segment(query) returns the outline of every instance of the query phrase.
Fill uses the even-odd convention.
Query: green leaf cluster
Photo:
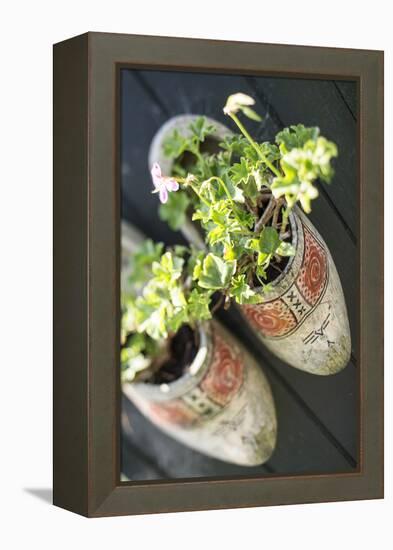
[[[179,230],[183,226],[186,221],[187,210],[191,202],[191,200],[185,191],[179,191],[178,192],[169,194],[167,202],[159,205],[159,216],[161,220],[167,222],[171,229],[175,231]]]
[[[318,127],[306,127],[302,124],[297,124],[284,129],[276,135],[276,142],[280,147],[281,151],[285,154],[293,149],[297,149],[301,148],[309,141],[316,141],[319,135],[320,131]]]
[[[180,159],[184,153],[188,152],[195,156],[197,161],[203,162],[202,155],[200,149],[201,145],[209,135],[212,135],[215,131],[215,127],[207,122],[205,117],[201,116],[196,118],[193,122],[189,124],[187,133],[183,135],[176,128],[165,140],[163,144],[163,152],[166,157],[175,160]]]
[[[240,132],[223,140],[217,153],[209,155],[201,151],[201,145],[211,129],[201,117],[197,120],[179,147],[180,136],[176,131],[169,142],[177,144],[166,151],[181,165],[181,155],[186,151],[194,153],[195,161],[187,173],[183,166],[183,183],[181,192],[188,197],[188,202],[180,195],[160,211],[163,219],[167,219],[173,229],[180,227],[186,218],[186,208],[193,211],[192,220],[199,222],[204,230],[206,244],[210,253],[195,266],[194,277],[201,288],[219,290],[239,303],[252,303],[260,299],[268,284],[268,270],[272,262],[279,264],[280,259],[293,255],[295,251],[288,239],[286,228],[290,211],[298,202],[307,213],[311,208],[311,201],[318,196],[317,181],[329,183],[333,176],[332,159],[338,154],[335,144],[320,136],[319,127],[306,127],[301,124],[291,126],[278,133],[274,142],[258,142],[253,139],[237,117],[238,112],[256,119],[249,111],[255,102],[247,95],[240,93],[229,96],[224,110],[239,127]],[[268,217],[268,226],[263,221],[263,210],[268,207],[266,201],[261,204],[262,193],[270,193],[277,200],[284,197],[279,215],[275,215],[275,227],[272,226],[272,219]],[[260,287],[256,297],[255,284]]]
[[[121,378],[122,382],[132,382],[139,373],[149,367],[153,359],[159,355],[161,347],[161,344],[144,333],[131,333],[128,337],[121,350],[120,356],[121,364]]]
[[[177,332],[184,322],[194,327],[199,323],[211,318],[210,306],[213,290],[199,288],[193,276],[194,269],[201,258],[201,252],[193,248],[178,245],[164,251],[161,243],[155,245],[148,239],[129,259],[131,268],[131,280],[136,283],[131,293],[122,293],[121,298],[122,317],[121,322],[121,352],[122,380],[131,381],[143,370],[149,367],[152,360],[160,353],[168,336]]]
[[[161,256],[164,247],[163,243],[154,243],[151,239],[147,239],[142,244],[129,259],[130,265],[130,270],[129,281],[136,291],[142,287],[151,274],[151,269],[153,262],[158,260]]]
[[[199,322],[211,318],[211,314],[209,309],[212,292],[203,292],[193,281],[192,275],[199,255],[198,251],[182,246],[178,246],[164,252],[158,259],[154,259],[150,266],[149,275],[145,280],[141,292],[134,296],[124,298],[122,326],[126,333],[134,332],[146,334],[153,340],[161,340],[176,332],[185,323],[195,326]]]
[[[288,143],[284,143],[283,152],[280,162],[283,173],[275,178],[271,186],[273,195],[277,198],[284,196],[288,207],[292,208],[298,201],[306,213],[311,212],[311,201],[317,197],[319,193],[315,184],[317,180],[327,183],[331,183],[334,173],[331,161],[338,153],[336,145],[325,138],[318,136],[318,128],[308,129],[302,127],[299,132],[289,132],[286,138],[292,144],[296,143],[300,145],[288,148]],[[309,134],[314,137],[304,141]],[[307,130],[315,130],[308,133]]]

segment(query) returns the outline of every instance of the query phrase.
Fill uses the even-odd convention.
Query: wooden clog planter
[[[228,462],[246,466],[261,465],[269,459],[275,448],[277,433],[277,423],[274,403],[269,384],[260,367],[255,360],[235,338],[215,320],[205,323],[199,327],[199,349],[192,363],[183,376],[171,383],[159,385],[146,382],[122,383],[122,391],[148,419],[169,435],[186,445],[209,456]],[[124,221],[122,227],[122,285],[126,289],[129,270],[128,256],[143,242],[143,235]]]
[[[273,399],[269,385],[261,369],[241,345],[225,330],[217,322],[213,321],[200,327],[200,346],[197,354],[187,373],[175,381],[168,384],[157,385],[137,382],[123,384],[123,392],[139,409],[144,415],[165,432],[179,441],[200,452],[221,460],[245,466],[259,465],[267,461],[272,454],[276,443],[277,424]]]
[[[296,253],[290,260],[283,273],[271,283],[271,290],[267,295],[263,304],[239,306],[244,316],[269,350],[290,365],[313,374],[326,375],[333,374],[343,369],[349,362],[351,350],[351,340],[347,310],[340,280],[334,262],[327,246],[314,226],[297,207],[291,217],[292,235]]]

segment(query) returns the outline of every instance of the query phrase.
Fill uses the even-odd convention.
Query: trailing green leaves
[[[151,240],[147,239],[143,243],[130,258],[131,270],[130,269],[129,281],[136,291],[147,282],[146,281],[150,276],[153,262],[159,260],[164,247],[163,243],[155,243]]]
[[[237,303],[242,304],[255,304],[263,302],[263,296],[259,293],[253,290],[246,281],[244,274],[233,277],[229,291],[229,295],[234,298]]]
[[[314,141],[310,140],[306,141],[301,148],[292,148],[282,156],[280,163],[283,171],[283,175],[275,178],[271,186],[273,195],[278,198],[284,195],[288,206],[291,209],[298,201],[306,213],[311,212],[311,201],[318,197],[318,188],[314,185],[317,179],[329,184],[335,172],[331,164],[332,159],[338,154],[336,145],[322,137],[317,137]]]
[[[132,382],[140,372],[148,368],[154,358],[158,356],[161,345],[158,341],[154,340],[146,334],[134,333],[129,335],[125,342],[120,354],[121,368],[121,376],[122,382]]]
[[[223,289],[229,286],[232,277],[236,270],[236,261],[226,261],[211,253],[209,253],[204,260],[199,274],[198,275],[198,282],[199,286],[206,289],[215,290]]]
[[[301,148],[310,140],[315,142],[319,135],[320,131],[318,127],[305,127],[302,123],[297,125],[293,125],[289,127],[284,129],[276,135],[276,142],[280,147],[281,151],[285,154],[295,148]]]
[[[192,136],[196,138],[200,144],[201,143],[204,142],[206,137],[214,133],[216,129],[215,129],[214,125],[208,123],[205,117],[201,116],[189,125],[189,129],[191,130]]]
[[[262,232],[261,232],[258,245],[259,245],[259,251],[263,253],[272,255],[276,252],[281,243],[278,232],[276,229],[270,226],[268,226],[263,228]]]
[[[185,224],[187,215],[187,209],[192,201],[184,190],[178,192],[169,194],[168,201],[164,204],[160,204],[159,209],[159,216],[162,221],[166,221],[172,230],[177,231]]]
[[[211,318],[210,305],[211,300],[212,292],[206,291],[201,291],[197,289],[193,289],[189,296],[188,301],[189,314],[191,318],[197,319],[201,321],[207,320]]]
[[[126,342],[128,334],[140,333],[146,335],[153,340],[160,341],[177,332],[182,325],[187,323],[192,326],[211,317],[210,308],[211,292],[202,291],[196,283],[192,281],[192,274],[196,266],[201,260],[199,251],[182,246],[176,246],[172,249],[168,249],[157,258],[156,251],[151,246],[151,242],[147,242],[130,259],[132,265],[137,258],[140,263],[142,255],[149,253],[152,260],[148,269],[144,270],[145,279],[139,278],[140,288],[133,296],[122,295],[122,341]]]

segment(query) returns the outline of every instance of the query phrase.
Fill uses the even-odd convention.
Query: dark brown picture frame
[[[383,498],[383,51],[356,50],[97,33],[88,33],[54,45],[54,457],[54,504],[89,517],[331,501]],[[355,80],[358,86],[359,156],[360,308],[360,464],[357,472],[325,475],[272,476],[257,478],[172,480],[120,483],[120,401],[119,352],[120,189],[118,174],[118,90],[119,72],[121,67],[132,67],[312,78]]]

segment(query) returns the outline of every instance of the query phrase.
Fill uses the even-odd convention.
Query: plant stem
[[[288,207],[283,210],[282,222],[280,231],[280,235],[281,237],[285,234],[289,216],[291,209]]]
[[[227,187],[225,183],[221,178],[217,176],[214,176],[205,181],[211,183],[209,182],[216,180],[223,188],[228,198],[231,202],[233,205],[234,203],[233,199],[231,196]]]
[[[284,201],[283,197],[280,197],[277,201],[275,209],[273,214],[272,225],[275,228],[277,228],[278,224],[278,220],[281,208],[282,208]]]
[[[262,287],[263,288],[265,284],[263,280],[257,275],[256,276]]]
[[[244,224],[243,223],[241,219],[239,217],[236,211],[236,206],[235,202],[230,194],[230,193],[225,183],[222,179],[222,178],[215,176],[212,177],[205,181],[210,182],[215,180],[219,182],[219,183],[223,188],[228,198],[232,204],[233,208],[233,212],[236,218],[240,225]]]
[[[258,234],[270,219],[272,216],[276,205],[276,201],[272,195],[267,206],[262,215],[255,225],[254,232]]]
[[[282,269],[279,268],[278,265],[275,265],[274,262],[271,262],[271,267],[280,273],[282,273]]]
[[[242,123],[239,119],[235,113],[229,113],[229,115],[252,146],[255,150],[260,158],[278,178],[281,175],[277,168],[271,163],[261,151],[257,143],[253,139]]]
[[[202,166],[203,170],[205,168],[206,164],[205,165],[205,160],[203,156],[200,152],[200,151],[195,150],[194,153],[196,156],[198,160]]]
[[[211,203],[204,198],[195,187],[193,184],[190,184],[191,187],[194,192],[203,203],[209,208],[211,208]]]
[[[223,294],[221,294],[219,299],[217,300],[216,304],[212,307],[211,312],[212,315],[219,309],[223,306],[225,299],[225,295]]]
[[[199,199],[209,208],[212,206],[210,202],[205,199],[199,192],[195,186],[186,178],[175,177],[171,177],[180,184],[182,184],[187,183],[192,189]]]

